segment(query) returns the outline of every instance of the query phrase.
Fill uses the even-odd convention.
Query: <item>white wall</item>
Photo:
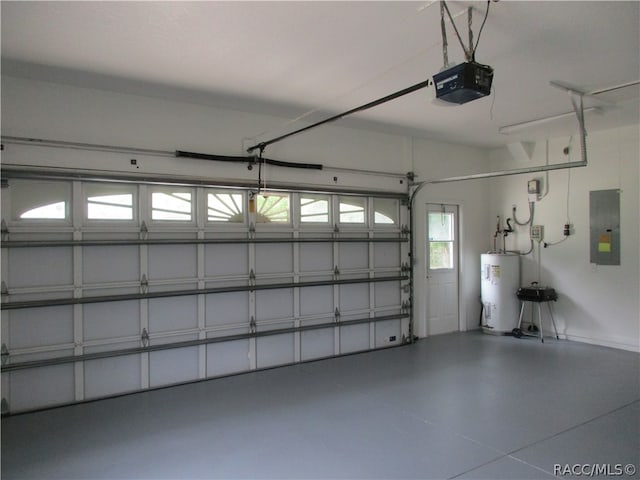
[[[536,204],[535,223],[545,226],[545,241],[553,242],[563,238],[563,226],[567,217],[567,188],[569,177],[569,218],[574,230],[567,240],[557,245],[541,249],[540,256],[541,284],[554,287],[558,291],[559,299],[555,305],[556,319],[561,336],[568,339],[639,351],[640,335],[640,224],[639,220],[640,196],[638,185],[640,174],[639,127],[635,125],[606,131],[588,133],[587,140],[588,166],[575,169],[549,172],[549,194]],[[621,266],[590,265],[589,244],[589,191],[606,189],[621,189]],[[491,180],[491,216],[501,215],[503,219],[511,216],[512,204],[516,204],[519,221],[526,220],[528,216],[526,183],[528,179],[539,178],[546,182],[545,173],[501,178]],[[512,160],[505,148],[491,153],[494,168],[515,168],[544,164],[547,160],[547,141],[537,142],[530,161],[518,162]],[[579,140],[575,137],[550,139],[548,143],[548,159],[550,163],[580,160]],[[523,285],[538,279],[537,250],[523,259]],[[529,249],[528,230],[519,226],[517,233],[508,237],[507,249]],[[563,155],[563,148],[571,143],[571,148],[568,156]],[[494,229],[495,221],[489,225]]]

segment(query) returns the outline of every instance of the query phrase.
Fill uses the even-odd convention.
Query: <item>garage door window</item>
[[[137,187],[125,185],[95,184],[86,184],[84,188],[85,193],[86,217],[89,220],[134,220],[134,210]]]
[[[185,222],[189,222],[193,220],[193,193],[191,189],[178,189],[173,187],[171,188],[154,189],[151,194],[152,216],[152,220]]]
[[[67,182],[21,180],[12,180],[9,187],[11,191],[11,199],[12,219],[17,221],[24,220],[45,220],[62,221],[70,219],[71,192],[71,184]]]
[[[358,197],[340,197],[339,210],[341,223],[358,224],[365,224],[366,214],[366,199]]]
[[[329,213],[330,197],[325,195],[316,195],[300,194],[300,221],[303,223],[329,223]]]
[[[207,220],[210,222],[241,223],[245,223],[245,198],[243,193],[224,190],[208,190],[207,197]]]
[[[374,198],[373,202],[374,206],[374,224],[379,225],[397,225],[399,216],[399,201],[395,199]]]
[[[256,223],[290,223],[290,199],[289,194],[283,193],[265,193],[257,195],[257,202]]]

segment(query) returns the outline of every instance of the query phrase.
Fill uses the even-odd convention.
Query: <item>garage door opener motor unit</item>
[[[460,64],[443,71],[433,76],[433,81],[435,85],[436,98],[447,102],[461,104],[486,96],[490,94],[493,77],[493,71],[492,67],[471,61]]]

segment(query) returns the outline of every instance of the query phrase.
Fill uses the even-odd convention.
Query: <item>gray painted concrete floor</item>
[[[388,478],[541,479],[553,477],[554,465],[610,464],[611,472],[618,464],[640,466],[640,356],[635,353],[570,342],[500,337],[470,333],[444,335],[421,340],[416,345],[253,373],[2,419],[2,478],[68,479],[307,478]],[[639,472],[621,478],[640,478]]]

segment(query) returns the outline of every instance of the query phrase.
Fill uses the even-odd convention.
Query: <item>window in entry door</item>
[[[454,269],[454,214],[447,212],[428,212],[429,252],[429,270]]]

